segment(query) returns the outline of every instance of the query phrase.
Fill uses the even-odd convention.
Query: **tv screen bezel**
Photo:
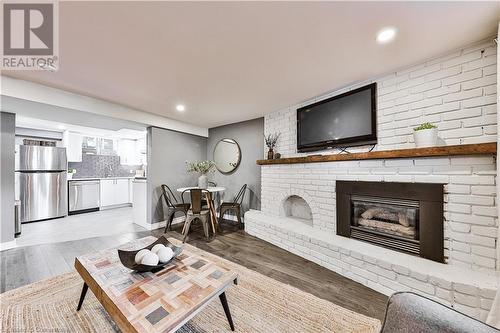
[[[377,143],[377,130],[376,126],[377,104],[376,96],[377,84],[375,81],[374,83],[331,97],[297,109],[297,152],[307,152],[320,150],[331,149],[338,147],[342,147],[357,146],[375,144]],[[309,108],[317,106],[358,93],[367,90],[371,90],[371,133],[367,135],[349,137],[336,140],[329,140],[303,145],[300,144],[300,113]]]

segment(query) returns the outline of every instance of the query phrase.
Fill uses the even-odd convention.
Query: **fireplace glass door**
[[[378,246],[415,255],[442,263],[444,262],[444,251],[443,208],[444,188],[443,184],[427,183],[373,182],[353,181],[340,181],[336,181],[337,231],[338,235],[366,242]]]
[[[362,231],[398,239],[418,241],[419,235],[418,229],[419,225],[419,201],[363,196],[351,195],[351,229]]]

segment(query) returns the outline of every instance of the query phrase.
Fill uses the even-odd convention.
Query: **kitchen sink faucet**
[[[106,177],[104,178],[109,177],[113,174],[112,173],[113,169],[111,165],[107,165],[105,171],[104,176]]]

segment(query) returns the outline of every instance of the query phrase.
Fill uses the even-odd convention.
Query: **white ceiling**
[[[56,72],[9,72],[3,74],[106,100],[200,126],[210,127],[254,118],[352,83],[380,75],[494,35],[500,16],[500,2],[238,2],[141,2],[60,2],[60,70]],[[397,26],[398,34],[393,43],[382,45],[376,43],[376,33],[384,26]],[[177,103],[186,104],[186,112],[180,113],[174,110]]]

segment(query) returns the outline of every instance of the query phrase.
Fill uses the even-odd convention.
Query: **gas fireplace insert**
[[[357,239],[388,248],[440,262],[444,262],[443,237],[443,184],[412,183],[374,182],[346,181],[337,181],[336,185],[337,199],[337,234],[343,236]]]

